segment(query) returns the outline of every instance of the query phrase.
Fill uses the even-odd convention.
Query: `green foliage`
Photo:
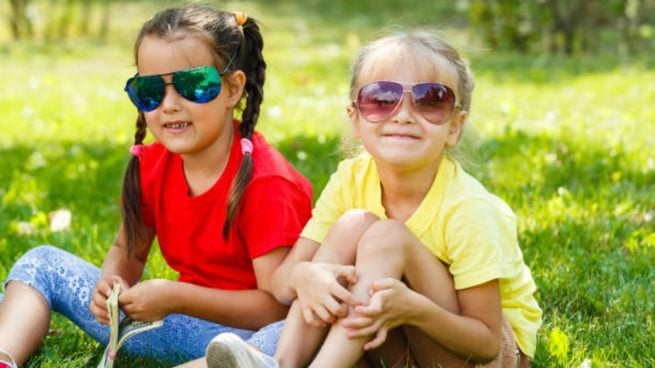
[[[463,47],[477,76],[470,124],[481,135],[480,170],[476,174],[488,188],[507,201],[520,217],[520,243],[539,289],[538,298],[545,312],[534,367],[655,367],[654,287],[655,283],[655,162],[650,152],[655,144],[655,74],[653,60],[648,54],[625,59],[610,56],[582,55],[574,59],[541,55],[528,57],[508,52],[491,53],[471,46]],[[0,89],[0,274],[2,280],[15,260],[30,248],[43,243],[55,244],[99,265],[118,228],[120,182],[134,128],[135,111],[122,91],[123,83],[134,71],[130,44],[141,22],[162,5],[152,2],[120,2],[122,17],[112,17],[112,31],[106,44],[98,46],[93,40],[48,44],[41,42],[15,43],[0,35],[3,79]],[[443,31],[457,45],[477,44],[476,32],[461,27],[462,11],[439,2],[410,1],[406,9],[391,1],[279,1],[224,3],[227,10],[243,10],[261,20],[269,66],[260,131],[312,181],[317,196],[341,157],[339,137],[348,127],[346,117],[349,60],[356,48],[379,33],[380,28],[392,23],[424,24],[430,22],[456,26]],[[55,314],[49,337],[27,367],[94,367],[102,348],[63,318]],[[146,277],[176,277],[155,249],[146,269]],[[72,212],[72,225],[65,231],[51,231],[49,214],[62,207]],[[134,366],[157,367],[157,362],[129,360]],[[0,3],[0,12],[5,14],[7,3]]]
[[[611,47],[610,52],[622,52],[633,54],[645,47],[652,49],[655,47],[655,38],[653,34],[655,27],[655,3],[651,0],[620,0],[598,1],[574,0],[472,0],[464,2],[467,9],[471,25],[481,31],[486,42],[493,48],[502,48],[524,52],[563,52],[569,55],[575,52],[598,51]]]

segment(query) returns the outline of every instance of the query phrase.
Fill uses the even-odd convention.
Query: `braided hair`
[[[167,9],[156,14],[143,25],[134,45],[135,60],[138,66],[138,50],[145,36],[154,36],[162,38],[178,39],[182,37],[196,37],[209,46],[214,56],[217,69],[222,70],[232,61],[229,67],[223,74],[228,75],[237,69],[243,71],[247,79],[244,88],[245,104],[242,110],[241,121],[238,128],[242,138],[252,139],[260,112],[260,107],[263,100],[263,87],[265,79],[266,64],[262,54],[263,41],[257,22],[240,14],[226,12],[209,7],[192,5],[187,7]],[[127,166],[122,184],[122,206],[124,227],[127,235],[127,244],[128,254],[133,254],[136,245],[145,238],[145,226],[141,217],[141,203],[140,174],[138,157],[132,156]],[[227,238],[242,196],[252,176],[253,166],[252,152],[246,152],[231,187],[227,207],[227,214],[222,233]],[[141,145],[147,133],[144,113],[140,110],[136,122],[135,145]]]

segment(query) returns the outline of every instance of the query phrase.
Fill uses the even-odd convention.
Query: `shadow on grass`
[[[535,366],[548,365],[547,332],[555,326],[562,326],[569,334],[588,346],[608,345],[625,356],[637,356],[652,343],[653,334],[642,331],[655,311],[652,297],[655,256],[655,247],[648,236],[655,231],[651,217],[655,207],[654,172],[641,169],[639,163],[646,159],[628,151],[609,152],[602,147],[578,142],[566,138],[529,134],[523,131],[510,131],[500,137],[483,141],[481,149],[484,165],[480,177],[487,187],[509,203],[524,221],[519,235],[521,245],[539,288],[538,296],[545,313],[545,323],[541,333]],[[32,145],[16,145],[0,149],[0,274],[4,277],[17,257],[33,246],[44,243],[56,244],[99,265],[113,237],[119,221],[118,197],[123,170],[128,157],[125,147],[110,143],[45,142]],[[312,182],[316,199],[342,156],[337,136],[318,141],[316,137],[299,135],[277,143],[276,147]],[[49,232],[46,213],[59,208],[69,208],[73,214],[73,226],[69,231],[58,233]],[[94,351],[88,340],[80,336],[72,346],[62,347],[55,338],[51,348],[75,356],[81,351]],[[61,334],[78,333],[74,327],[64,327]],[[620,342],[628,336],[632,339],[628,347]],[[36,359],[49,359],[47,347],[44,354]],[[597,336],[603,336],[600,344],[593,341]]]

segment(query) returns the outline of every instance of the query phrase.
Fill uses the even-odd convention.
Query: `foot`
[[[275,359],[259,351],[255,348],[247,343],[238,336],[232,333],[222,333],[217,336],[209,343],[206,353],[206,359],[208,368],[278,368],[279,366]]]

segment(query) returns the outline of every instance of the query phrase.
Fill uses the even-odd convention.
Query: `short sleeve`
[[[516,270],[514,263],[522,260],[521,255],[517,254],[516,219],[511,210],[486,199],[477,198],[468,200],[455,207],[448,216],[444,227],[445,231],[445,241],[450,272],[454,278],[456,290],[462,289],[482,284],[491,280],[507,277]]]
[[[161,177],[170,157],[167,151],[161,144],[155,142],[148,145],[144,145],[140,157],[138,158],[139,166],[139,178],[141,197],[140,202],[142,221],[147,227],[155,227],[156,195],[160,192],[161,182]]]
[[[238,217],[238,232],[247,248],[251,259],[261,256],[277,248],[290,246],[294,245],[311,214],[311,194],[303,190],[301,186],[280,177],[267,177],[249,183],[243,198]]]
[[[332,174],[328,182],[321,193],[312,212],[312,216],[302,232],[302,237],[306,238],[322,243],[327,234],[330,229],[343,213],[347,210],[344,205],[343,188],[343,182],[342,165],[340,165],[336,172]]]

